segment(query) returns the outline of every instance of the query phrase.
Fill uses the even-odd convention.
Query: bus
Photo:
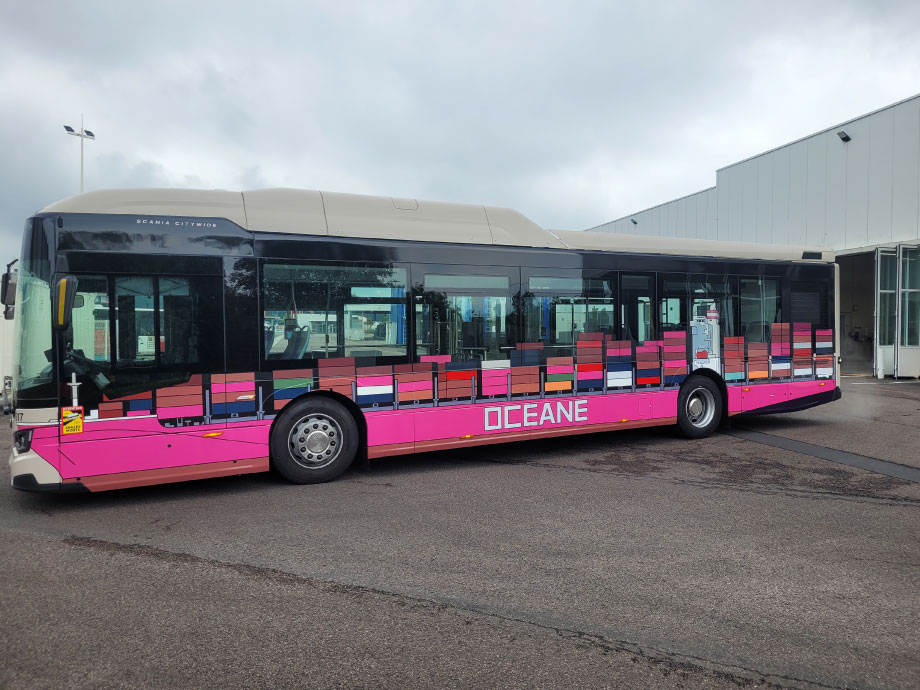
[[[828,252],[748,244],[546,230],[509,208],[285,189],[236,192],[144,189],[89,192],[52,204],[26,221],[15,289],[5,291],[3,302],[15,305],[14,441],[10,464],[13,487],[31,491],[94,491],[274,470],[296,484],[333,480],[353,463],[396,455],[621,429],[675,424],[689,438],[705,437],[734,416],[799,410],[839,399],[836,328],[837,266]]]

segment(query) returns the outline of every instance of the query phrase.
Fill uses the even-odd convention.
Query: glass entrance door
[[[897,295],[896,328],[897,335],[894,354],[894,376],[899,377],[920,377],[920,246],[899,245],[897,249]]]
[[[876,249],[875,266],[875,281],[876,293],[875,300],[874,337],[875,348],[874,355],[874,373],[876,377],[894,374],[894,354],[897,329],[897,251],[893,248],[881,247]]]

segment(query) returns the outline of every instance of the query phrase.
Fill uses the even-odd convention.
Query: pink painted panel
[[[446,363],[451,361],[451,355],[427,355],[419,357],[421,362],[427,362]]]
[[[161,407],[157,409],[157,418],[166,419],[182,417],[203,416],[203,407],[199,405],[190,405],[188,406],[167,407],[165,408]]]
[[[836,380],[824,380],[820,381],[805,381],[788,383],[789,399],[795,399],[833,390],[836,386]]]
[[[559,365],[554,366],[547,366],[547,374],[567,374],[573,372],[573,366]]]
[[[466,435],[492,434],[509,432],[520,433],[531,429],[556,428],[638,420],[676,417],[678,391],[664,391],[650,394],[620,394],[579,397],[569,396],[531,401],[489,402],[440,408],[427,408],[404,411],[414,416],[416,441],[436,440]],[[560,404],[566,409],[571,405],[572,421],[557,412]],[[577,409],[582,411],[580,420]],[[640,408],[640,397],[643,403]]]
[[[212,384],[211,389],[212,393],[236,392],[249,391],[254,391],[255,385],[253,381],[249,381],[247,382],[234,382],[223,384]]]
[[[62,445],[62,454],[66,461],[62,463],[61,472],[63,479],[95,475],[234,460],[266,456],[266,445],[238,442],[223,437],[204,438],[205,429],[196,426],[194,431],[171,434],[160,434],[90,441],[82,440]]]
[[[393,382],[393,376],[362,376],[357,378],[357,386],[361,387],[370,386],[390,386]],[[402,386],[399,387],[403,390]]]
[[[506,395],[508,389],[506,384],[500,385],[482,386],[482,395]]]
[[[682,353],[686,352],[686,347],[682,345],[678,346],[666,345],[661,349],[666,353]]]
[[[128,411],[127,415],[130,417],[143,416],[149,415],[151,414],[150,410],[141,410],[137,411]]]
[[[420,381],[416,382],[403,382],[398,384],[398,392],[410,392],[428,390],[432,390],[432,385],[431,381]]]
[[[787,384],[783,383],[777,383],[775,384],[763,384],[746,386],[742,387],[742,411],[747,412],[771,405],[787,401]]]
[[[368,441],[369,446],[387,445],[401,443],[413,443],[415,416],[412,411],[401,411],[399,412],[370,412],[366,414]]]
[[[603,372],[599,370],[595,371],[579,371],[576,376],[577,376],[577,380],[592,380],[599,379],[603,378]]]
[[[728,408],[729,414],[736,414],[742,412],[742,388],[739,386],[733,386],[727,386],[728,400]]]
[[[683,359],[679,360],[666,360],[663,362],[663,366],[668,367],[683,367],[687,366],[686,360]]]

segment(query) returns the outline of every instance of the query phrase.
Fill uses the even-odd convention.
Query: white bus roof
[[[464,243],[503,246],[593,250],[632,253],[779,260],[801,260],[807,250],[816,260],[833,261],[833,254],[824,250],[746,243],[570,231],[547,231],[520,213],[509,208],[281,188],[236,192],[216,190],[163,189],[146,188],[91,191],[59,201],[41,210],[48,213],[84,213],[224,218],[252,231],[321,236]]]

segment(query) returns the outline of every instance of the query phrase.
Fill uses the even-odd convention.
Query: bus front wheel
[[[358,448],[358,429],[354,419],[347,409],[339,403],[328,398],[314,397],[294,402],[285,408],[272,430],[270,441],[270,449],[275,468],[288,480],[300,484],[327,482],[336,478],[352,464]]]
[[[677,419],[680,430],[688,438],[702,438],[710,435],[721,423],[723,405],[721,392],[717,384],[707,377],[695,375],[686,380],[680,390],[678,400]]]

